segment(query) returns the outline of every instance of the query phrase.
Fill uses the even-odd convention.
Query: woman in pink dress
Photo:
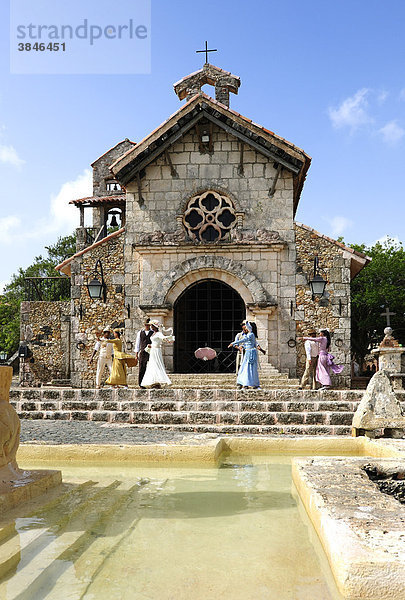
[[[319,337],[306,337],[300,338],[307,342],[307,340],[317,342],[319,346],[319,356],[316,371],[316,379],[321,385],[320,390],[329,389],[332,384],[330,374],[331,369],[335,374],[339,374],[342,372],[344,367],[341,365],[335,365],[333,361],[334,356],[328,352],[331,344],[331,339],[329,329],[321,329],[319,333]]]

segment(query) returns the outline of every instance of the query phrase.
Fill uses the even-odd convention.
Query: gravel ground
[[[217,438],[220,434],[199,434],[195,432],[174,431],[162,430],[131,425],[105,424],[94,422],[46,420],[21,420],[21,430],[20,443],[46,444],[140,444],[175,443],[183,440],[192,442],[198,439]]]

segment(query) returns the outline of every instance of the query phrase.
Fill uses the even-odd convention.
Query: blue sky
[[[404,199],[405,99],[404,49],[405,3],[401,0],[345,0],[277,1],[205,0],[199,3],[182,0],[152,0],[151,74],[144,75],[10,75],[9,56],[9,8],[6,1],[0,5],[0,169],[1,186],[0,241],[0,284],[6,283],[19,266],[27,267],[43,248],[78,225],[78,214],[66,202],[89,193],[90,163],[123,138],[139,140],[181,106],[171,84],[203,65],[202,55],[194,53],[207,41],[219,51],[211,55],[210,62],[241,77],[242,84],[238,96],[231,95],[231,107],[304,149],[313,159],[296,219],[332,237],[343,235],[347,242],[372,243],[388,235],[403,241],[405,237]],[[130,15],[136,3],[126,0],[115,0],[109,9],[113,17],[116,4]],[[66,12],[69,3],[58,1]],[[86,0],[80,2],[85,14]]]

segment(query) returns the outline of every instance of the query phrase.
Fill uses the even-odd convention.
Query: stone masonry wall
[[[341,375],[332,377],[333,385],[337,387],[350,387],[350,378],[351,356],[350,348],[351,340],[350,315],[351,310],[350,299],[350,256],[340,247],[326,239],[310,228],[295,224],[297,255],[297,278],[296,317],[297,335],[306,335],[311,328],[319,331],[320,326],[330,329],[332,340],[331,352],[335,357],[335,362],[344,365],[345,369]],[[313,274],[314,256],[318,256],[321,273],[327,281],[326,292],[328,296],[326,300],[312,299],[309,282]],[[297,375],[301,377],[305,366],[305,350],[301,342],[297,346]]]
[[[198,192],[210,189],[224,192],[235,202],[236,210],[244,213],[243,229],[252,230],[262,228],[278,231],[282,239],[288,242],[294,242],[293,222],[293,179],[291,173],[284,168],[278,180],[274,196],[269,199],[269,193],[276,171],[271,161],[245,144],[243,158],[243,175],[239,175],[240,143],[235,137],[219,128],[213,127],[213,153],[200,153],[197,134],[194,128],[170,148],[169,155],[178,176],[172,176],[170,166],[162,155],[145,168],[145,175],[141,178],[143,206],[139,206],[136,180],[127,185],[127,243],[137,243],[141,234],[157,230],[161,231],[174,232],[177,227],[176,217],[182,214],[189,199]]]
[[[106,179],[114,179],[114,178],[109,169],[110,165],[127,151],[135,145],[127,139],[119,143],[104,154],[92,164],[93,168],[93,194],[96,196],[111,195],[111,192],[107,192],[106,187]]]
[[[124,274],[123,247],[124,237],[122,233],[115,236],[106,238],[102,243],[74,260],[71,267],[72,271],[72,285],[71,289],[72,303],[72,331],[71,350],[72,362],[71,373],[72,385],[76,387],[85,387],[94,386],[96,362],[91,367],[88,362],[93,350],[96,337],[96,331],[114,323],[121,324],[127,315],[124,305]],[[86,285],[93,272],[97,259],[101,260],[107,291],[106,303],[102,299],[96,300],[90,299]],[[80,340],[84,340],[85,348],[78,346]]]
[[[116,195],[120,198],[122,192],[107,191],[106,186],[106,181],[114,178],[109,169],[110,165],[127,151],[135,145],[127,139],[119,143],[104,154],[92,164],[93,170],[93,196],[111,196]],[[92,217],[93,227],[98,228],[102,227],[104,224],[104,212],[107,208],[103,205],[97,206],[92,209]]]
[[[28,345],[33,354],[33,361],[21,359],[20,372],[20,381],[30,385],[50,382],[54,379],[64,379],[69,377],[69,340],[70,318],[70,301],[48,302],[42,301],[30,302],[24,301],[21,305],[21,339],[24,339],[27,331],[31,332],[28,337],[29,341]]]

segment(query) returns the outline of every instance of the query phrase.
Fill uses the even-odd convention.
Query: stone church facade
[[[65,373],[76,387],[93,386],[94,371],[87,365],[96,329],[112,323],[124,325],[129,351],[145,317],[158,318],[165,326],[174,328],[177,342],[165,349],[165,360],[169,371],[196,373],[201,367],[192,352],[200,345],[214,346],[218,355],[216,365],[208,367],[219,371],[232,370],[232,352],[225,349],[238,330],[240,319],[247,317],[256,321],[261,346],[267,350],[265,361],[293,377],[302,374],[305,354],[294,338],[312,328],[327,327],[332,331],[333,353],[346,368],[336,385],[349,386],[350,379],[350,281],[367,263],[366,257],[294,220],[311,159],[303,150],[229,108],[229,94],[238,92],[240,79],[207,63],[202,69],[175,84],[175,92],[184,103],[177,112],[137,144],[125,139],[93,163],[93,197],[71,201],[80,209],[80,226],[77,231],[77,253],[56,268],[71,279],[69,373]],[[86,285],[100,261],[106,298],[91,301]],[[327,282],[326,293],[321,299],[313,297],[309,286],[315,257]],[[93,229],[84,226],[84,210],[92,211]],[[24,323],[35,330],[36,324],[30,321],[30,306],[26,302]],[[215,99],[200,90],[207,83],[215,87]],[[118,230],[110,227],[119,221]]]

